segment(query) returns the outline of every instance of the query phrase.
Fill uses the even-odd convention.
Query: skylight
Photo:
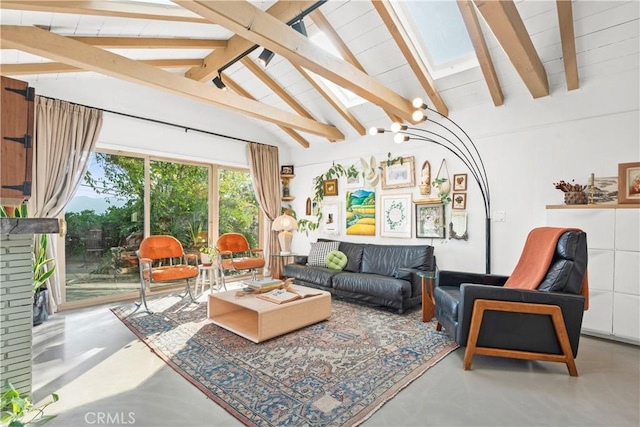
[[[473,46],[459,9],[455,0],[441,1],[428,1],[401,1],[391,2],[406,31],[431,75],[435,79],[463,71],[478,65]]]
[[[367,102],[366,100],[350,91],[337,85],[334,83],[320,76],[318,76],[327,86],[338,99],[348,108],[363,104]],[[333,55],[341,59],[344,59],[326,35],[323,32],[319,31],[309,38],[314,44]]]

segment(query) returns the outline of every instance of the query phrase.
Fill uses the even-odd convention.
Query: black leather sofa
[[[337,297],[392,309],[401,314],[406,310],[421,303],[421,279],[416,273],[420,270],[433,271],[437,267],[432,246],[424,245],[415,246],[366,244],[345,242],[339,242],[339,250],[347,255],[348,263],[342,271],[307,265],[307,257],[295,257],[295,262],[284,266],[284,276],[294,278],[297,284],[327,291]],[[330,241],[325,238],[318,241]]]

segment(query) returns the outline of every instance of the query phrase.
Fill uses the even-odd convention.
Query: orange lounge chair
[[[236,233],[224,233],[218,240],[216,244],[219,254],[219,266],[221,273],[222,281],[226,290],[225,276],[224,272],[228,270],[235,271],[242,271],[246,270],[251,271],[253,280],[255,280],[256,270],[265,266],[265,260],[262,255],[263,250],[259,248],[250,249],[248,241],[242,234]]]

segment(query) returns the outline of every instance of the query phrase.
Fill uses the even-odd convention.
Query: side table
[[[282,258],[285,264],[287,263],[287,258],[293,258],[296,256],[300,256],[299,254],[295,253],[274,253],[276,254],[271,254],[272,257],[281,258]],[[282,274],[283,273],[280,269],[280,263],[276,263],[276,267],[272,273],[272,277],[283,280],[284,278]]]
[[[217,264],[212,264],[207,266],[200,264],[198,267],[198,275],[196,279],[195,288],[194,290],[196,295],[198,295],[202,292],[204,292],[205,286],[207,283],[209,286],[209,290],[211,293],[215,282],[216,290],[220,290],[219,269]],[[226,284],[222,281],[225,290],[226,292]],[[200,286],[201,287],[200,293],[199,291]]]
[[[418,271],[416,274],[421,277],[422,293],[422,321],[427,322],[431,320],[435,314],[434,286],[434,282],[437,277],[437,271]]]

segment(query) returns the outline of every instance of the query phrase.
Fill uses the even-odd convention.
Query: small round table
[[[437,271],[418,271],[416,274],[421,277],[422,291],[422,321],[427,322],[432,319],[435,313],[434,286],[434,280],[438,277]]]
[[[208,283],[210,293],[212,293],[214,288],[213,285],[215,281],[215,291],[219,291],[221,286],[219,278],[219,270],[218,265],[214,263],[210,265],[198,265],[198,275],[196,279],[195,287],[194,292],[195,290],[196,295],[199,295],[199,288],[202,287],[200,292],[204,292],[205,286]],[[222,281],[225,290],[226,292],[226,284]]]
[[[293,258],[301,255],[296,253],[291,252],[285,253],[279,252],[281,253],[277,253],[271,254],[272,257],[281,258],[283,259],[283,263],[287,265],[288,258]],[[280,269],[279,261],[275,267],[273,272],[272,273],[272,277],[280,279],[284,279],[283,273]]]

